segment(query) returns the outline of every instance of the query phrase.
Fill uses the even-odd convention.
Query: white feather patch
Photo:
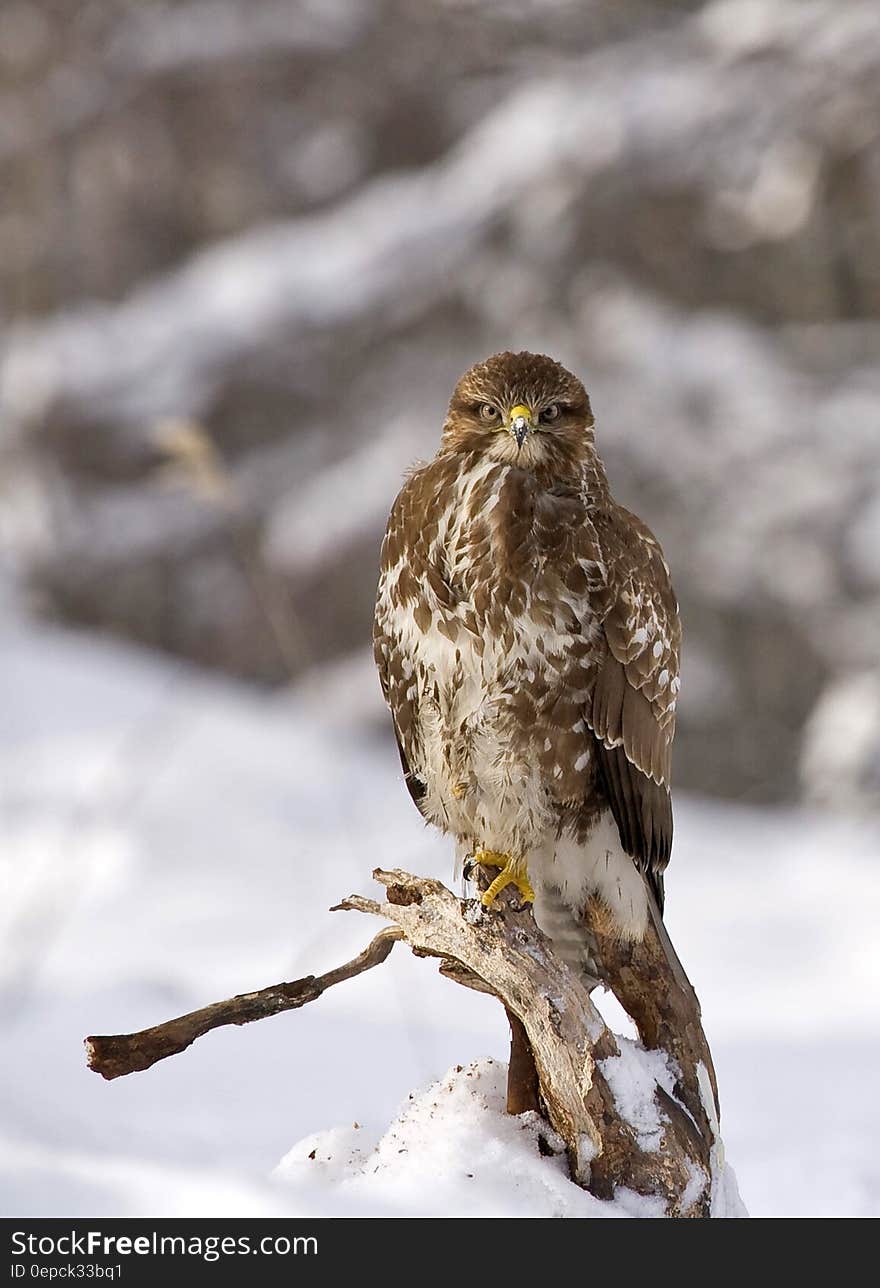
[[[611,912],[621,934],[631,940],[641,939],[647,926],[648,908],[644,878],[621,845],[617,826],[610,812],[606,811],[600,817],[593,831],[582,846],[566,835],[542,846],[529,857],[529,874],[533,884],[558,888],[564,900],[575,913],[582,914],[588,895],[598,894]]]

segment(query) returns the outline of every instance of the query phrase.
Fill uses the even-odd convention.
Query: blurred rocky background
[[[3,0],[0,13],[0,529],[3,579],[27,611],[118,634],[271,687],[293,686],[302,699],[377,727],[384,720],[367,650],[380,537],[405,466],[433,452],[450,389],[463,368],[496,349],[529,347],[554,354],[586,378],[615,494],[650,522],[665,546],[684,611],[686,646],[677,753],[677,782],[699,792],[751,800],[809,799],[849,807],[876,807],[880,793],[880,25],[876,0],[718,0],[706,5],[657,0],[422,0]]]

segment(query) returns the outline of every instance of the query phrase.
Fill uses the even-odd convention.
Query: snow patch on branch
[[[705,1065],[701,1063],[696,1067],[702,1102],[711,1123],[714,1141],[710,1153],[710,1166],[712,1190],[710,1215],[714,1218],[744,1216],[748,1214],[739,1192],[737,1180],[732,1168],[726,1162],[723,1142],[710,1079]]]
[[[620,1054],[600,1061],[599,1066],[613,1094],[616,1107],[621,1116],[636,1132],[640,1147],[647,1152],[656,1152],[661,1146],[665,1123],[656,1100],[656,1090],[658,1085],[674,1097],[675,1076],[670,1068],[668,1055],[660,1050],[647,1050],[638,1043],[627,1038],[617,1037]]]

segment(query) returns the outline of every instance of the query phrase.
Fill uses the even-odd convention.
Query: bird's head
[[[443,450],[478,452],[498,461],[528,469],[568,472],[593,451],[593,418],[587,393],[579,380],[557,362],[542,354],[504,352],[493,356],[469,369],[455,386],[443,432]]]

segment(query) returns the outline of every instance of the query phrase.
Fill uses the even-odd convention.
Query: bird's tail
[[[693,993],[693,988],[686,974],[664,924],[661,908],[658,903],[652,881],[648,881],[648,898],[647,903],[649,916],[672,972],[680,988],[689,995]]]
[[[551,884],[536,884],[535,918],[543,932],[550,938],[555,952],[574,970],[580,975],[586,987],[592,989],[601,983],[608,987],[602,956],[601,942],[590,926],[588,916],[574,908],[558,887]],[[666,929],[652,882],[646,881],[648,889],[647,908],[649,916],[672,972],[680,988],[690,994],[693,990]]]
[[[578,974],[587,989],[591,990],[603,981],[596,940],[583,918],[564,897],[560,887],[542,882],[535,887],[534,915],[538,925],[551,941],[555,953],[574,971]]]

